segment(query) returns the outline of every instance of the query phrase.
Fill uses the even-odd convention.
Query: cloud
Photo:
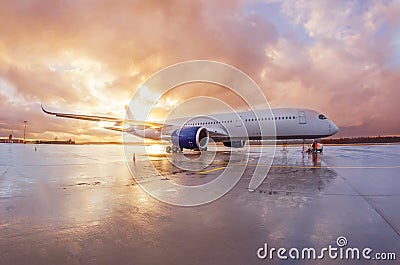
[[[356,1],[298,1],[294,2],[283,2],[282,9],[292,23],[307,36],[307,40],[298,42],[285,38],[281,38],[277,45],[266,51],[273,64],[265,71],[269,74],[264,80],[273,80],[271,85],[279,89],[272,92],[272,102],[276,104],[298,104],[304,106],[309,106],[327,113],[339,126],[348,128],[340,134],[345,136],[358,135],[363,131],[363,135],[392,134],[399,134],[400,117],[393,117],[396,107],[395,103],[400,97],[400,93],[396,88],[399,77],[399,66],[390,66],[390,59],[396,51],[391,44],[400,23],[399,18],[394,15],[399,13],[400,9],[399,4],[393,1],[370,2]],[[390,122],[386,117],[391,117]]]
[[[98,125],[84,122],[56,119],[40,113],[39,102],[56,109],[74,112],[93,113],[103,112],[113,115],[120,115],[135,89],[151,74],[173,63],[195,59],[206,59],[219,61],[233,65],[251,76],[260,86],[273,106],[303,106],[321,110],[341,126],[349,128],[362,128],[352,131],[356,134],[363,130],[366,135],[397,133],[400,117],[392,117],[390,121],[385,120],[396,111],[399,98],[397,86],[400,66],[394,65],[392,59],[398,52],[395,43],[396,32],[399,27],[400,7],[396,1],[272,1],[263,3],[258,1],[157,1],[29,1],[15,0],[0,5],[0,15],[4,23],[0,23],[0,83],[1,99],[0,127],[5,134],[12,126],[19,134],[22,127],[10,125],[16,120],[27,119],[35,137],[50,137],[63,132],[78,139],[90,137],[107,138],[113,134],[103,130],[96,130]],[[195,95],[194,89],[179,89],[180,93],[174,93],[176,100],[181,101]],[[217,89],[208,87],[203,89],[203,94],[211,92],[219,97],[229,96],[223,88]],[[234,104],[241,105],[240,100],[231,99]],[[370,126],[371,122],[380,126]]]

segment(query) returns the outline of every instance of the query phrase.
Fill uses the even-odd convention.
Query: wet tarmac
[[[334,146],[326,146],[325,152],[317,157],[301,153],[301,147],[289,147],[287,152],[277,149],[271,170],[261,186],[253,192],[247,191],[255,163],[247,164],[243,176],[235,187],[223,197],[205,205],[193,207],[179,207],[160,202],[144,192],[131,176],[127,167],[122,146],[98,145],[70,146],[38,145],[36,152],[34,145],[1,144],[0,149],[0,264],[288,264],[336,264],[344,262],[351,264],[381,264],[376,260],[343,260],[326,257],[320,260],[298,259],[281,260],[277,257],[262,259],[257,258],[257,250],[266,243],[271,247],[297,248],[312,247],[318,250],[331,245],[337,247],[336,241],[339,236],[346,236],[348,247],[371,248],[374,253],[396,253],[397,261],[385,261],[384,264],[399,264],[400,251],[400,145]],[[195,173],[179,169],[171,165],[166,157],[158,152],[159,146],[153,146],[151,157],[154,167],[163,172],[164,180],[186,185],[196,185],[208,182],[218,177],[231,155],[229,149],[219,148],[213,163],[205,169]],[[239,168],[245,159],[255,161],[258,157],[258,147],[252,147],[248,159],[239,152],[232,155]],[[143,178],[159,178],[140,166],[144,154],[136,153],[135,165],[140,171]],[[197,156],[191,152],[187,156]]]

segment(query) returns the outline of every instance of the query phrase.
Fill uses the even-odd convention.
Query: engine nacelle
[[[240,148],[244,147],[244,146],[246,142],[245,140],[237,140],[235,141],[227,142],[223,142],[224,146],[229,147],[236,148]]]
[[[172,144],[179,147],[180,148],[205,150],[209,141],[209,134],[206,128],[197,126],[192,126],[194,127],[184,127],[176,130],[172,133],[171,138]]]

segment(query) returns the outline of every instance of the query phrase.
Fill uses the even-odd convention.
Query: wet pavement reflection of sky
[[[346,236],[352,246],[370,247],[377,251],[395,251],[400,256],[400,203],[400,145],[360,146],[326,146],[325,153],[316,158],[300,152],[300,147],[289,147],[288,153],[277,149],[275,160],[266,180],[255,192],[248,192],[248,186],[254,167],[252,162],[258,159],[257,147],[251,147],[250,161],[241,180],[229,193],[212,203],[195,207],[177,207],[160,202],[143,192],[130,175],[124,157],[122,146],[82,145],[63,146],[51,145],[38,145],[36,153],[33,145],[1,144],[0,152],[0,264],[264,264],[268,261],[257,260],[256,251],[266,242],[273,247],[322,247],[335,243],[336,238],[341,235]],[[185,185],[197,185],[215,179],[224,167],[231,154],[228,149],[219,148],[213,163],[201,172],[190,172],[178,169],[171,165],[162,153],[159,146],[151,146],[153,165],[165,174],[170,181]],[[239,152],[234,152],[233,156],[238,168],[246,158]],[[142,168],[141,178],[159,178]],[[136,152],[136,167],[140,167],[142,154]],[[321,260],[321,264],[332,264],[331,260]],[[313,264],[312,260],[299,263]],[[278,264],[278,259],[268,262]]]

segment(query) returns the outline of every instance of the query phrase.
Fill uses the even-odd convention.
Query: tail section
[[[135,120],[132,112],[129,105],[125,105],[126,115],[126,119],[131,120]]]

